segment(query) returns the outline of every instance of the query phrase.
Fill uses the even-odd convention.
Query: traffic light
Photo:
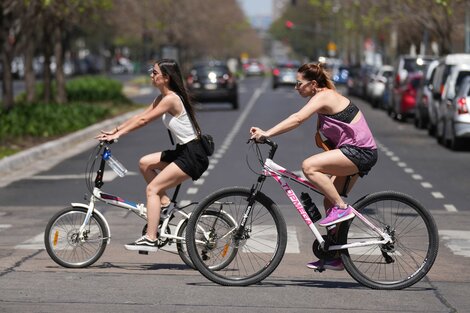
[[[285,26],[287,29],[291,29],[294,28],[294,23],[292,21],[288,20],[285,21]]]

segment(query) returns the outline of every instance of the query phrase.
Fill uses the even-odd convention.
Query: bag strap
[[[194,127],[197,135],[198,139],[200,139],[202,134],[201,131],[200,127],[196,120],[192,118],[192,115],[187,112],[187,111],[183,97],[181,95],[177,94],[180,98],[186,111],[186,113]]]

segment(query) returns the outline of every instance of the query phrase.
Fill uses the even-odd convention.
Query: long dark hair
[[[171,59],[162,59],[156,62],[160,68],[163,74],[169,77],[169,88],[180,96],[186,111],[192,121],[198,135],[201,135],[201,130],[195,118],[195,114],[189,94],[184,84],[183,79],[180,68],[176,61]]]
[[[329,73],[327,72],[322,63],[307,63],[298,68],[298,73],[301,73],[305,79],[311,81],[315,80],[320,88],[326,88],[330,89],[335,90],[335,87]]]

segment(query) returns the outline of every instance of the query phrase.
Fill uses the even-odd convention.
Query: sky
[[[272,21],[272,0],[237,0],[240,5],[253,26],[258,29],[267,29]]]
[[[246,15],[250,16],[257,15],[268,15],[270,16],[272,12],[272,0],[238,0],[246,14]]]

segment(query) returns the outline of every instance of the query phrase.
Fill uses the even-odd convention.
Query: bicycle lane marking
[[[208,168],[202,177],[206,177],[210,175],[210,171],[214,169],[216,165],[219,161],[224,155],[231,145],[235,137],[236,137],[248,115],[256,102],[261,95],[266,89],[269,82],[269,78],[265,78],[260,88],[257,88],[250,99],[247,105],[244,109],[235,123],[231,130],[225,138],[223,142],[210,159]],[[188,188],[186,192],[192,195],[197,194],[199,188],[197,186],[203,184],[198,182],[202,178],[197,181],[193,182],[193,187]],[[180,205],[183,206],[190,203],[189,199],[180,201]]]
[[[396,163],[398,167],[403,168],[404,172],[411,175],[412,178],[417,181],[421,181],[421,186],[426,189],[430,189],[433,191],[429,192],[434,199],[445,199],[445,196],[441,192],[436,190],[432,190],[433,188],[432,184],[423,180],[423,176],[417,173],[404,162],[402,162],[400,158],[394,152],[390,150],[384,145],[376,140],[377,146],[384,154],[390,158],[390,160]],[[457,208],[452,204],[444,204],[444,209],[448,212],[458,212]]]

